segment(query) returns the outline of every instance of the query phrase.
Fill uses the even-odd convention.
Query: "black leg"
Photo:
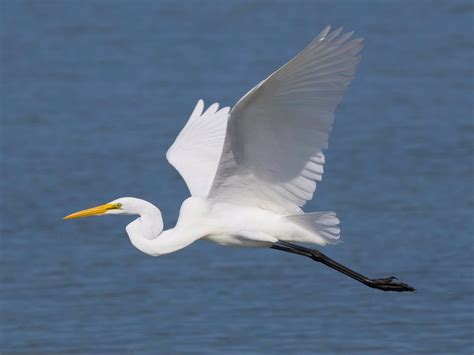
[[[379,279],[371,279],[348,268],[332,259],[315,249],[311,249],[283,241],[278,241],[270,248],[308,257],[340,272],[360,282],[369,287],[379,289],[385,291],[395,291],[399,292],[408,291],[415,291],[414,288],[404,283],[398,282],[396,277],[392,277]]]

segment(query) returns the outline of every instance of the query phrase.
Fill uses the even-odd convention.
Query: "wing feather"
[[[199,99],[188,121],[166,154],[169,163],[176,168],[185,181],[189,189],[192,196],[206,197],[212,184],[216,171],[224,142],[227,120],[229,113],[229,107],[224,107],[219,110],[219,104],[215,103],[210,106],[204,111],[204,101]]]
[[[329,25],[299,54],[282,67],[256,86],[240,99],[232,110],[228,121],[224,146],[215,177],[209,194],[211,198],[229,200],[235,203],[255,205],[278,212],[299,213],[303,205],[313,197],[317,181],[321,181],[324,170],[325,157],[322,149],[327,149],[329,135],[334,119],[334,111],[351,81],[360,58],[359,53],[362,48],[363,39],[350,39],[352,32],[342,34],[342,28],[331,32]]]

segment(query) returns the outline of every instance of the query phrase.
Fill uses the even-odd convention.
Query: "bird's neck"
[[[174,228],[163,231],[163,222],[161,213],[159,209],[150,203],[142,200],[136,200],[131,213],[141,216],[126,226],[126,230],[133,245],[141,251],[149,255],[156,256],[173,252],[185,247],[208,233],[206,225],[201,223],[197,224],[193,223],[189,223],[192,214],[190,211],[196,211],[195,201],[188,199],[182,206],[178,223]],[[185,219],[188,223],[179,222]]]
[[[163,231],[163,222],[161,212],[155,206],[151,205],[152,207],[140,212],[140,217],[129,224],[126,228],[126,230],[132,244],[142,252],[152,256],[157,256],[173,252],[186,246],[192,242],[188,242],[189,238],[183,238],[186,231],[176,227],[168,230]]]
[[[158,237],[163,232],[163,221],[161,213],[159,209],[150,203],[144,201],[134,209],[137,209],[132,212],[139,215],[139,217],[126,226],[126,230],[133,245],[139,249],[146,253],[146,251],[141,249],[141,241],[152,240]]]

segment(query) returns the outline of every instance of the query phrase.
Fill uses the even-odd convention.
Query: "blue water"
[[[0,1],[1,63],[1,244],[0,273],[1,327],[0,350],[41,353],[204,353],[209,354],[276,353],[421,353],[468,354],[474,352],[473,208],[474,204],[473,33],[474,11],[472,1],[185,1],[6,1]],[[95,218],[73,221],[60,220],[65,214],[125,195],[150,199],[162,209],[167,228],[175,224],[180,204],[187,194],[185,185],[165,159],[165,153],[199,98],[229,105],[308,43],[327,24],[342,25],[367,39],[355,80],[337,112],[323,183],[306,210],[336,210],[342,221],[344,244],[324,249],[328,255],[361,272],[379,277],[395,274],[418,289],[416,294],[383,293],[363,286],[310,260],[272,250],[232,249],[200,241],[178,253],[153,259],[132,248],[124,229],[130,218]]]

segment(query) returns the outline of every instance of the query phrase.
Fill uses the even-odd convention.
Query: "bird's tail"
[[[297,225],[301,228],[306,231],[299,241],[323,245],[330,244],[336,244],[339,242],[340,234],[340,230],[339,225],[340,221],[336,216],[336,212],[313,212],[311,213],[306,213],[302,214],[285,216],[288,220]]]

